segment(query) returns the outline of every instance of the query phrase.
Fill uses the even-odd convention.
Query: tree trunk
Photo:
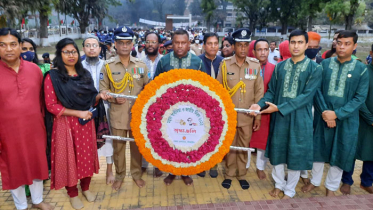
[[[255,28],[256,22],[257,21],[250,19],[250,27],[249,27],[253,37],[254,35],[255,37]]]
[[[353,15],[350,14],[346,16],[345,19],[345,30],[351,30],[353,23]]]
[[[281,33],[281,35],[286,35],[287,33],[287,22],[286,21],[282,21],[281,24],[282,28]]]
[[[103,28],[103,18],[101,17],[99,17],[98,20],[100,28]]]
[[[308,29],[306,30],[311,31],[312,31],[313,18],[311,14],[308,19]]]
[[[86,33],[86,29],[88,26],[88,21],[84,21],[83,19],[83,21],[81,20],[79,21],[78,19],[79,22],[81,34],[85,34]]]
[[[45,46],[50,46],[50,44],[48,38],[48,10],[43,8],[39,10],[40,24],[40,45],[44,47]]]

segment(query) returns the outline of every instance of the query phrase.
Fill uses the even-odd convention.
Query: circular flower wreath
[[[163,171],[172,173],[176,175],[193,175],[209,169],[221,162],[224,156],[228,153],[236,131],[236,120],[237,114],[229,94],[218,81],[212,78],[205,73],[199,71],[186,69],[176,69],[161,74],[148,84],[139,95],[131,111],[132,115],[131,127],[135,141],[141,153],[146,160]],[[173,145],[167,133],[166,119],[172,114],[174,110],[183,105],[194,107],[204,118],[204,134],[196,143],[193,147],[178,147]]]

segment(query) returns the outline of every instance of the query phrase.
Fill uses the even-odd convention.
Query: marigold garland
[[[219,163],[228,152],[234,138],[236,129],[236,120],[237,114],[233,107],[235,107],[227,90],[216,80],[205,73],[199,71],[187,69],[176,69],[161,74],[148,84],[139,95],[131,111],[132,115],[131,127],[135,141],[141,153],[146,160],[163,171],[172,173],[176,175],[193,175],[209,169]],[[185,153],[173,148],[167,148],[167,141],[158,136],[156,142],[154,136],[161,133],[159,129],[160,125],[160,120],[168,107],[179,102],[187,102],[189,99],[181,97],[177,97],[172,103],[169,97],[173,97],[178,94],[170,94],[173,90],[181,92],[186,88],[196,91],[195,98],[190,98],[190,102],[198,106],[203,106],[204,101],[220,106],[213,110],[206,110],[206,115],[209,119],[213,119],[210,131],[208,140],[196,150]],[[222,127],[222,122],[227,130],[214,128],[213,125]],[[161,89],[166,91],[160,95],[158,94]],[[184,158],[187,154],[190,162]],[[176,162],[183,159],[185,162]],[[163,111],[157,111],[160,107]],[[224,116],[227,122],[224,122]],[[223,136],[217,136],[218,133]]]

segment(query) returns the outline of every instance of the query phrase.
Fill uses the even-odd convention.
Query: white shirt
[[[270,49],[268,57],[268,62],[273,63],[271,64],[275,65],[278,63],[275,59],[274,61],[274,58],[276,55],[278,59],[280,59],[280,55],[279,51],[275,49],[273,52],[270,50],[272,49]]]
[[[100,73],[102,68],[104,64],[104,61],[100,59],[99,60],[95,65],[89,65],[89,64],[86,60],[82,61],[82,63],[83,67],[91,73],[93,81],[94,81],[94,85],[97,90],[98,91],[99,91]]]

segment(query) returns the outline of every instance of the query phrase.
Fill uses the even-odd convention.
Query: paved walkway
[[[354,178],[355,183],[352,187],[351,196],[342,196],[338,190],[337,197],[329,199],[324,198],[325,190],[323,186],[316,188],[309,193],[302,193],[300,189],[303,185],[302,181],[299,182],[296,189],[297,193],[294,199],[288,200],[279,200],[271,197],[268,192],[273,189],[274,182],[271,176],[271,166],[268,164],[266,169],[267,179],[261,180],[257,179],[255,164],[256,156],[252,155],[251,164],[246,177],[251,185],[250,190],[242,190],[237,180],[232,181],[232,187],[228,190],[222,187],[221,183],[224,179],[222,175],[224,171],[223,164],[219,164],[219,176],[214,179],[207,174],[205,178],[193,175],[194,184],[186,187],[180,178],[176,179],[171,186],[166,186],[163,181],[167,174],[163,174],[162,178],[153,178],[153,166],[149,167],[143,178],[146,182],[146,186],[141,189],[137,187],[128,174],[119,192],[112,190],[111,186],[106,185],[105,173],[106,169],[105,159],[101,157],[100,162],[101,169],[99,173],[93,177],[90,189],[93,193],[97,195],[95,202],[89,203],[79,194],[85,205],[85,210],[90,209],[134,209],[138,208],[157,209],[214,209],[218,210],[233,209],[329,209],[337,210],[342,209],[373,209],[373,196],[369,195],[359,187],[362,162],[358,161],[355,168]],[[45,201],[50,203],[54,206],[56,210],[63,209],[72,209],[65,189],[57,190],[50,190],[50,181],[47,181],[44,186]],[[13,199],[9,191],[0,191],[0,210],[7,209],[14,209]],[[329,167],[325,166],[325,171]],[[324,171],[324,179],[326,174]]]

